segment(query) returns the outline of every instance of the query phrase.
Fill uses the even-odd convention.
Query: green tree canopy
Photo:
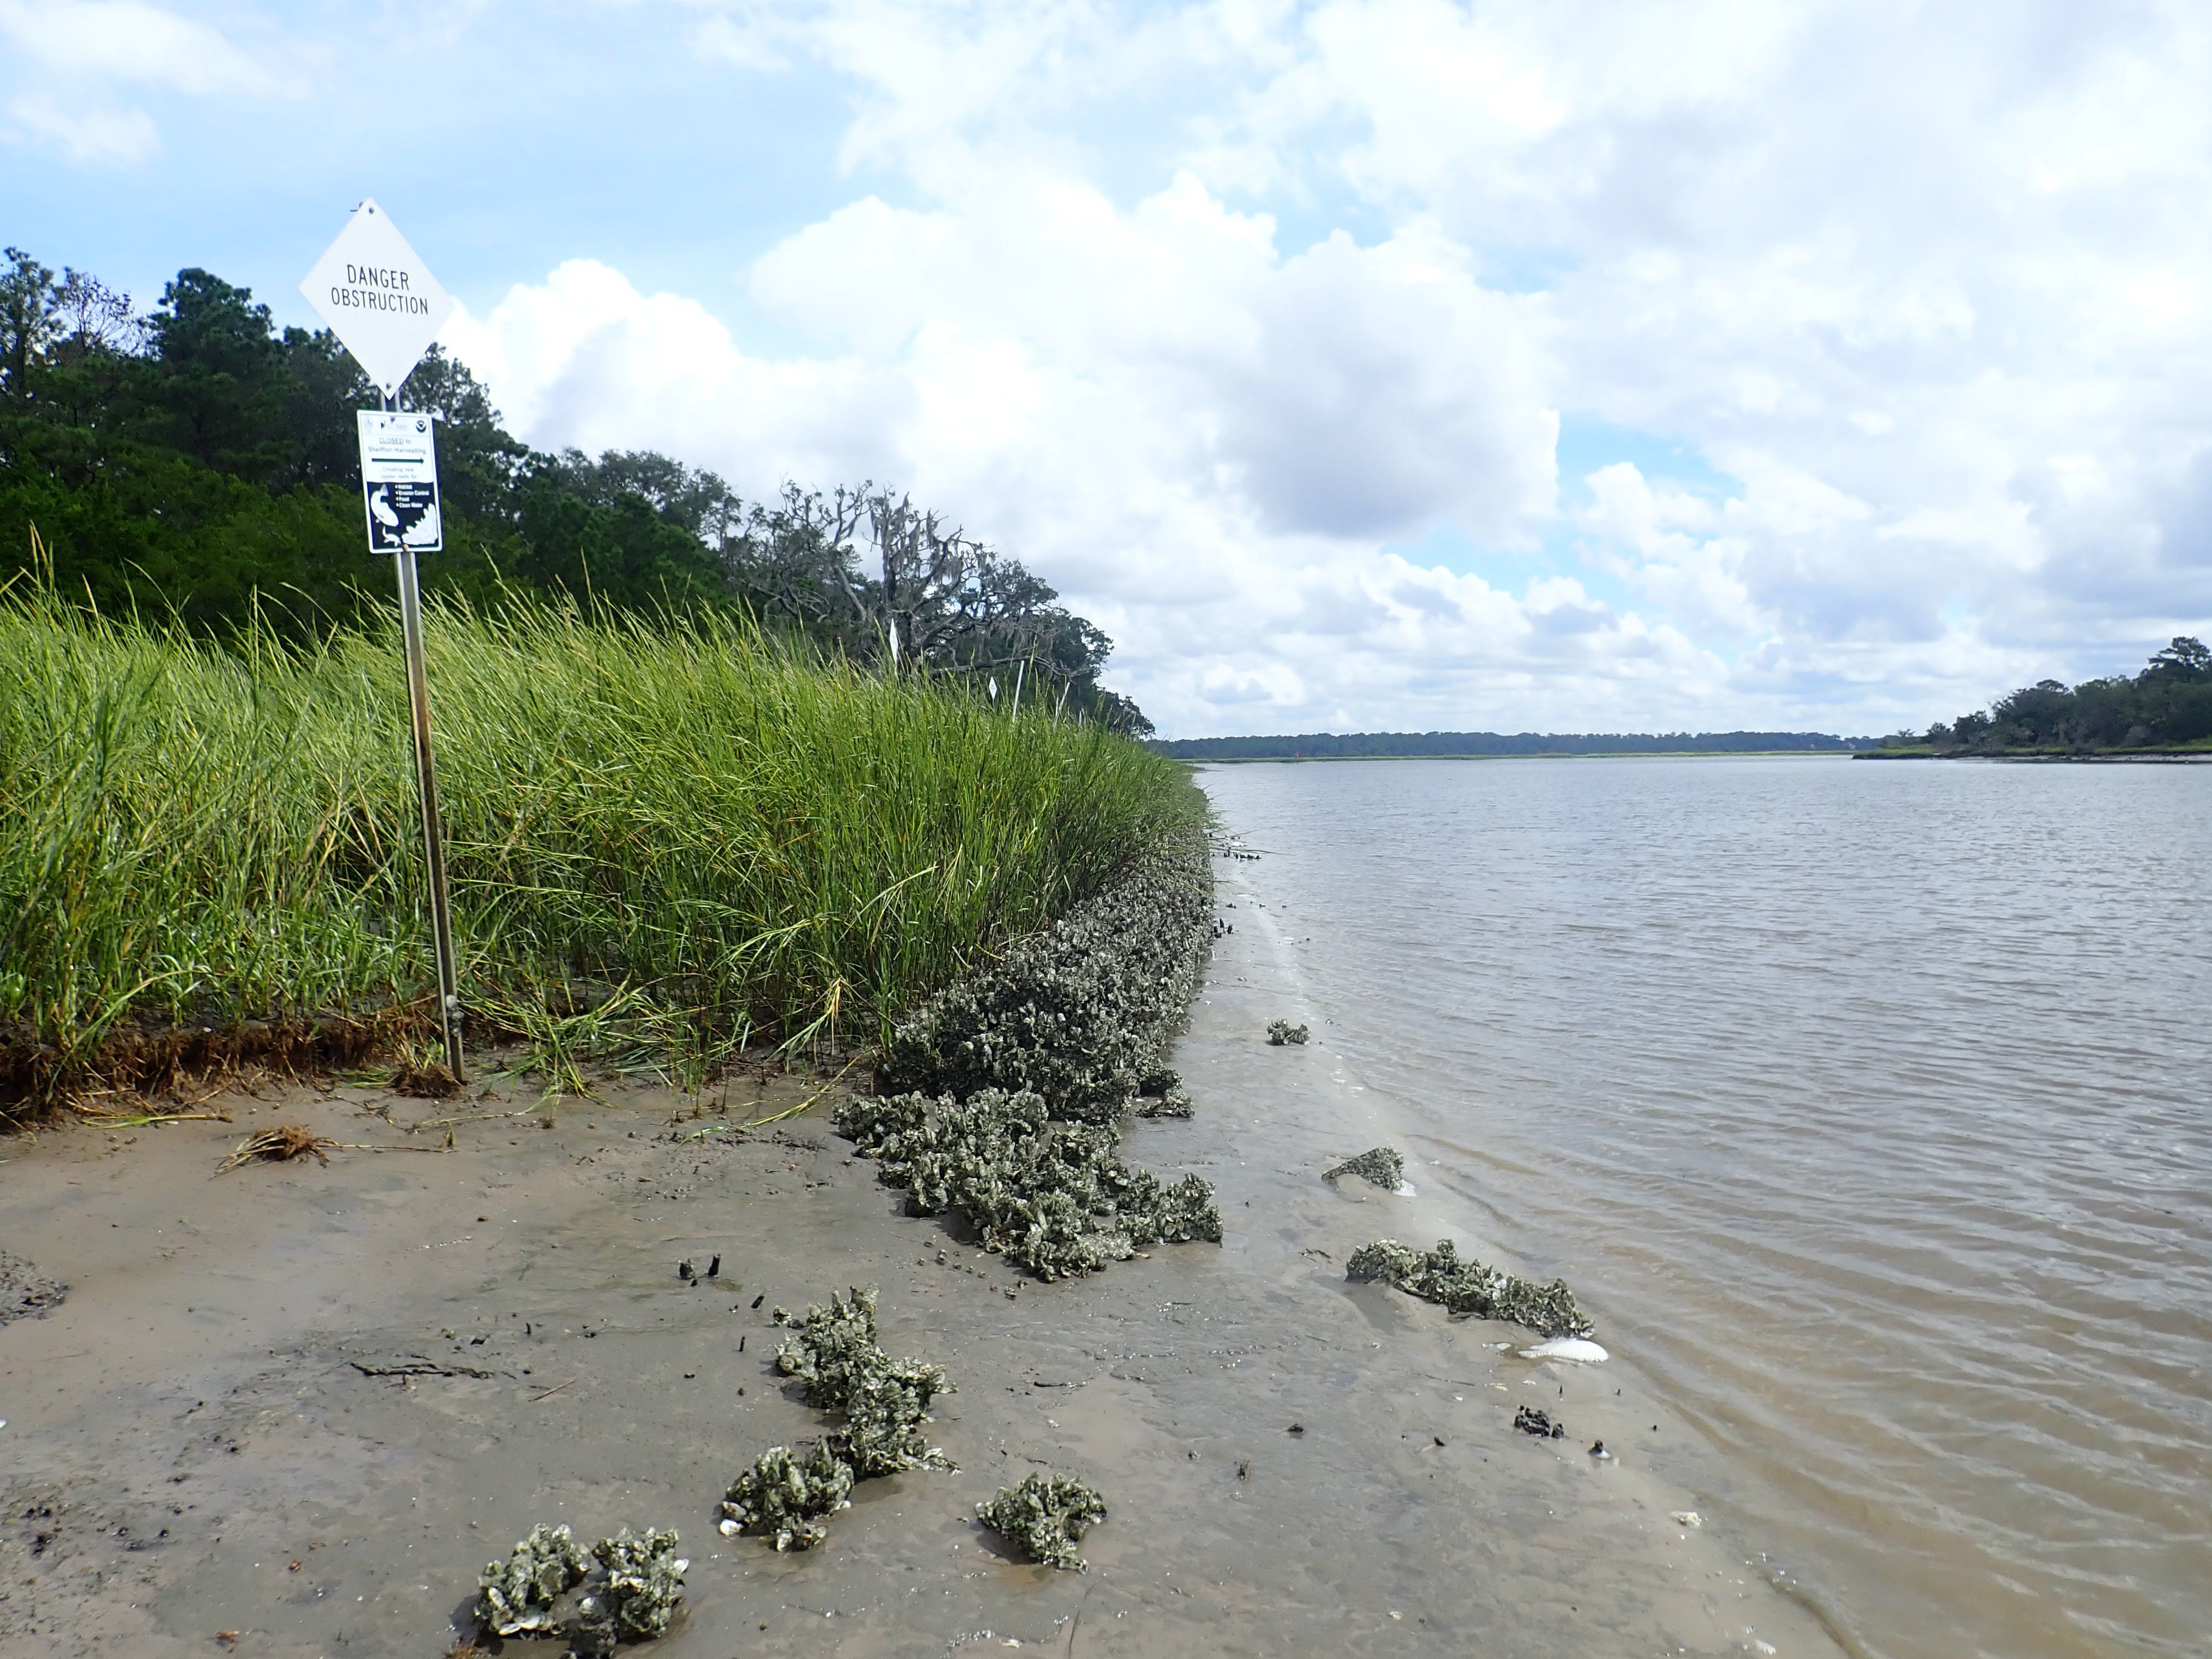
[[[2136,674],[2087,680],[2071,687],[2052,678],[2040,681],[1999,698],[1987,711],[1968,712],[1949,724],[1937,723],[1923,733],[1901,732],[1885,741],[1893,747],[1924,743],[1942,752],[2002,752],[2010,750],[2086,750],[2138,748],[2194,743],[2212,738],[2212,650],[2194,636],[2177,636]]]
[[[255,615],[286,631],[312,634],[389,602],[389,571],[364,545],[355,414],[380,398],[331,331],[277,328],[252,293],[198,267],[180,270],[147,313],[85,272],[54,270],[12,246],[0,269],[0,574],[30,564],[34,526],[59,589],[107,610],[155,610],[219,636]],[[507,432],[486,389],[463,364],[434,346],[401,388],[399,405],[436,416],[447,552],[425,563],[423,584],[495,604],[502,592],[536,590],[635,611],[743,609],[771,630],[853,659],[993,679],[1018,675],[1042,694],[1131,731],[1150,732],[1139,709],[1097,684],[1112,643],[1021,564],[892,491],[866,484],[821,493],[787,483],[775,501],[746,503],[718,476],[652,451],[537,453]]]

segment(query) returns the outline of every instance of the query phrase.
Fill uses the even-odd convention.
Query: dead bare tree
[[[63,335],[81,354],[100,350],[133,356],[145,349],[146,333],[144,319],[134,313],[130,295],[109,288],[96,276],[72,267],[65,269],[64,278],[56,289],[57,312]]]
[[[734,584],[752,603],[765,622],[845,649],[848,654],[872,659],[870,612],[857,567],[856,540],[868,516],[869,487],[839,487],[829,495],[786,482],[776,507],[753,506],[742,534],[726,542],[722,550]]]
[[[993,556],[957,527],[948,528],[937,513],[915,508],[908,496],[893,497],[884,490],[869,500],[870,528],[880,568],[879,600],[890,659],[896,668],[905,658],[927,664],[946,658],[975,626],[969,593],[978,570]]]
[[[1096,684],[1113,644],[1101,630],[1060,605],[1056,591],[1017,560],[966,534],[943,514],[915,506],[909,495],[863,486],[824,495],[787,484],[778,507],[753,508],[743,538],[732,545],[732,578],[765,619],[840,650],[855,661],[881,663],[892,671],[963,674],[985,685],[1010,674],[1026,697],[1049,696],[1084,709],[1120,710],[1121,702]],[[864,564],[858,544],[864,536],[870,556]]]

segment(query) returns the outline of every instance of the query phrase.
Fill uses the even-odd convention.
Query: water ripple
[[[1224,820],[1275,854],[1255,872],[1279,931],[1326,942],[1301,957],[1339,1052],[1395,1112],[1430,1182],[1465,1206],[1472,1228],[1540,1273],[1565,1273],[1609,1334],[1724,1454],[1709,1503],[1869,1653],[1902,1659],[2204,1653],[2212,1613],[2212,1128],[2203,1036],[2212,988],[2212,768],[1996,766],[1719,758],[1697,761],[1402,763],[1212,769],[1203,779]]]

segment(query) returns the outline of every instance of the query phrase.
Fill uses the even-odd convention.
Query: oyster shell
[[[1091,1527],[1107,1519],[1107,1508],[1100,1493],[1068,1476],[1032,1473],[1016,1486],[1004,1489],[976,1509],[977,1520],[993,1528],[1033,1560],[1058,1568],[1085,1571],[1088,1565],[1076,1553],[1076,1547]]]
[[[476,1614],[484,1627],[498,1636],[558,1636],[577,1659],[599,1659],[613,1652],[619,1643],[652,1640],[668,1631],[682,1600],[687,1562],[674,1554],[679,1537],[674,1530],[648,1529],[641,1536],[625,1528],[585,1548],[577,1544],[568,1526],[540,1524],[515,1546],[508,1560],[489,1562],[479,1577]]]
[[[832,1454],[850,1466],[857,1478],[872,1478],[911,1468],[953,1467],[942,1450],[928,1444],[922,1428],[935,1395],[952,1390],[943,1369],[914,1358],[892,1359],[876,1341],[877,1291],[872,1288],[854,1287],[826,1305],[811,1305],[795,1333],[778,1347],[777,1369],[802,1381],[808,1402],[820,1409],[844,1413],[846,1425],[826,1442]]]
[[[1133,866],[1129,873],[989,966],[951,987],[896,1026],[882,1079],[885,1092],[911,1091],[964,1097],[985,1089],[1035,1092],[1056,1120],[1110,1123],[1127,1109],[1160,1066],[1167,1046],[1195,995],[1211,934],[1212,879],[1202,832],[1176,836]]]
[[[1457,1255],[1455,1245],[1447,1238],[1425,1254],[1394,1240],[1382,1239],[1360,1248],[1346,1261],[1346,1278],[1352,1280],[1383,1280],[1419,1297],[1442,1304],[1453,1312],[1521,1324],[1547,1338],[1589,1338],[1595,1326],[1579,1309],[1569,1287],[1559,1279],[1544,1285]]]
[[[815,1548],[828,1534],[821,1518],[847,1506],[855,1472],[823,1442],[817,1442],[801,1457],[785,1446],[770,1447],[733,1481],[722,1504],[726,1530],[773,1537],[777,1551]]]
[[[1395,1194],[1404,1184],[1404,1166],[1402,1155],[1389,1146],[1376,1146],[1323,1172],[1322,1179],[1334,1182],[1346,1176],[1358,1176],[1377,1187]]]
[[[514,1546],[508,1560],[489,1562],[479,1576],[477,1615],[497,1636],[553,1633],[559,1625],[555,1606],[566,1591],[582,1579],[592,1564],[586,1553],[574,1541],[569,1526],[539,1524]]]
[[[1223,1225],[1211,1185],[1193,1175],[1169,1183],[1118,1158],[1118,1133],[1110,1127],[1055,1121],[1040,1095],[988,1089],[963,1100],[911,1094],[890,1097],[855,1097],[840,1112],[837,1127],[879,1164],[878,1179],[908,1190],[909,1208],[922,1215],[956,1210],[976,1228],[985,1247],[1048,1280],[1085,1274],[1158,1242],[1219,1241]]]

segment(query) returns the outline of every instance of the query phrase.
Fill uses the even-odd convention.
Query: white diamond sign
[[[428,349],[456,304],[374,200],[364,200],[300,287],[303,295],[387,398],[396,397],[398,387]]]

